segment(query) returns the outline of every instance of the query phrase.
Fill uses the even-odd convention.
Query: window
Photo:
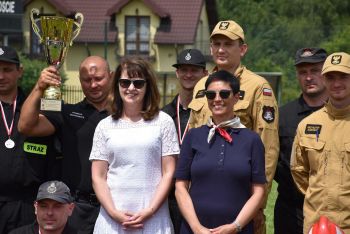
[[[149,51],[150,51],[149,47],[150,29],[150,18],[146,16],[127,16],[125,22],[126,22],[125,29],[125,55],[149,55]]]

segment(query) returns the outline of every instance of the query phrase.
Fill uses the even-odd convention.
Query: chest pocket
[[[306,154],[308,158],[311,175],[313,174],[320,173],[326,173],[327,158],[324,151],[325,142],[323,142],[319,140],[317,142],[316,138],[308,137],[301,137],[300,139],[300,143],[299,143],[303,150]]]
[[[248,128],[251,128],[252,126],[252,121],[250,120],[250,116],[248,112],[249,104],[250,106],[249,101],[241,100],[239,100],[234,106],[234,111],[240,119],[243,124]]]

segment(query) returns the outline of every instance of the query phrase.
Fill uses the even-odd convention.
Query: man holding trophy
[[[84,100],[76,104],[62,104],[61,112],[54,108],[56,112],[41,112],[43,105],[42,98],[49,100],[54,100],[44,96],[48,87],[58,87],[61,83],[61,78],[59,74],[57,64],[53,63],[42,71],[37,83],[28,97],[23,106],[18,128],[22,133],[32,136],[45,136],[56,133],[61,141],[63,158],[62,163],[62,181],[67,184],[75,198],[75,208],[68,222],[81,233],[92,233],[99,210],[99,205],[91,185],[91,165],[89,159],[94,131],[97,123],[108,115],[105,109],[113,78],[113,72],[111,72],[107,61],[99,56],[90,56],[83,60],[79,68],[79,77],[82,89],[85,96]],[[54,105],[44,103],[45,107],[57,107]],[[63,60],[59,60],[59,64],[63,64]],[[47,52],[52,50],[45,48]],[[53,61],[49,57],[48,61]],[[46,57],[50,54],[46,53]]]

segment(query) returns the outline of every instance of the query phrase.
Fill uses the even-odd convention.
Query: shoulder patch
[[[321,132],[322,125],[316,124],[307,124],[305,128],[305,134],[320,134]]]
[[[266,96],[272,96],[272,90],[269,88],[263,88],[263,95]]]
[[[205,96],[205,90],[203,89],[204,90],[199,90],[196,95],[195,98],[201,98]]]
[[[240,90],[239,93],[239,99],[242,100],[243,100],[245,95],[245,91],[244,90]]]
[[[275,119],[275,111],[274,107],[268,106],[263,106],[262,118],[268,123],[272,123]]]

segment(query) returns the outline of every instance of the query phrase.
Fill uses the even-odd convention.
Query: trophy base
[[[55,111],[60,112],[61,110],[62,105],[61,100],[49,99],[41,98],[40,110],[45,111]]]

